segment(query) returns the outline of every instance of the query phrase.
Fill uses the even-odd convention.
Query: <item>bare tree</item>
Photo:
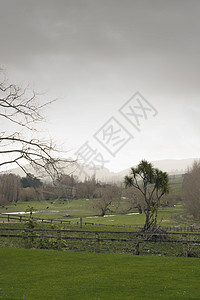
[[[6,129],[1,131],[0,132],[0,170],[2,170],[5,165],[16,165],[22,168],[26,174],[28,173],[24,165],[27,163],[37,170],[42,170],[53,178],[57,177],[59,175],[59,171],[63,162],[70,162],[67,160],[63,160],[58,157],[58,151],[56,146],[51,140],[44,140],[39,138],[39,133],[37,129],[37,124],[44,120],[42,113],[44,108],[52,102],[52,101],[40,104],[37,98],[39,96],[33,91],[32,93],[28,88],[24,89],[16,85],[7,83],[3,71],[0,71],[1,78],[0,81],[0,120]]]
[[[125,198],[124,203],[124,212],[128,212],[132,210],[137,208],[139,213],[142,213],[145,207],[145,202],[143,198],[141,193],[135,187],[131,186],[129,187],[127,187],[123,192],[123,198]]]
[[[21,186],[20,177],[13,174],[2,174],[0,177],[0,204],[3,205],[8,204],[12,202],[17,202],[19,199],[21,190]]]
[[[96,181],[95,177],[93,175],[92,178],[85,178],[84,182],[76,182],[76,197],[79,198],[88,198],[86,199],[92,198],[97,187],[100,186]]]
[[[62,199],[66,199],[71,200],[69,199],[74,199],[76,195],[75,180],[72,174],[71,176],[64,174],[62,175],[61,175],[57,178],[56,183],[57,193],[57,197]]]
[[[97,198],[91,201],[91,205],[93,210],[97,211],[100,216],[104,216],[106,213],[106,212],[110,211],[111,205],[114,201],[118,201],[120,196],[120,189],[116,186],[109,185],[105,185],[105,186],[97,188],[94,193],[94,198]]]
[[[27,188],[22,188],[21,190],[20,199],[23,201],[38,201],[43,200],[43,189],[42,187],[35,189],[37,188],[31,187],[25,187]]]
[[[160,205],[163,207],[172,207],[176,205],[179,201],[182,201],[182,193],[172,193],[170,190],[170,193],[166,195],[163,196],[161,200]]]
[[[200,161],[195,161],[192,167],[187,170],[189,171],[185,175],[183,183],[184,197],[184,204],[187,210],[194,218],[199,219],[200,219]]]

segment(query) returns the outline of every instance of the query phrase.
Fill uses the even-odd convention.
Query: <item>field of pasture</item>
[[[156,299],[199,299],[200,289],[199,281],[200,273],[200,260],[193,258],[180,258],[149,256],[139,256],[112,254],[62,252],[50,250],[16,249],[17,248],[0,248],[1,265],[0,276],[0,299],[52,299],[56,300],[63,299]]]
[[[13,203],[9,205],[5,206],[0,206],[0,214],[2,213],[6,214],[20,212],[22,216],[28,216],[28,211],[33,210],[33,217],[41,219],[56,219],[65,221],[67,220],[73,222],[79,222],[81,216],[84,223],[93,223],[109,225],[141,226],[144,224],[145,216],[144,214],[139,214],[137,210],[133,210],[128,213],[124,214],[116,213],[115,207],[111,207],[111,211],[107,213],[104,217],[99,217],[95,211],[91,209],[90,200],[86,199],[80,199],[69,201],[65,199],[61,200],[56,199],[52,201],[33,201]],[[162,226],[174,226],[179,225],[172,217],[176,215],[184,213],[184,209],[180,201],[176,206],[168,207],[164,207],[159,209],[158,219],[159,223],[162,218]],[[170,176],[170,193],[180,193],[182,189],[182,183],[183,179],[182,175]],[[0,221],[6,221],[5,218],[0,217]],[[123,200],[122,198],[120,205],[124,206],[123,205]]]
[[[6,207],[0,207],[0,213],[6,214],[20,212],[23,214],[19,214],[21,215],[10,214],[10,217],[15,216],[29,216],[28,211],[31,207],[34,210],[33,218],[46,219],[55,219],[59,220],[75,222],[79,222],[81,216],[84,223],[93,223],[109,225],[116,225],[143,226],[145,219],[145,214],[139,214],[136,210],[126,214],[120,214],[112,213],[108,214],[103,217],[99,217],[95,212],[89,209],[88,200],[83,199],[81,200],[75,200],[68,202],[67,200],[66,202],[58,200],[54,202],[46,201],[19,202],[17,205],[10,205]],[[184,213],[184,209],[181,203],[173,207],[165,207],[159,209],[158,220],[159,222],[162,218],[162,226],[175,226],[179,224],[176,221],[172,219],[172,216],[179,214]],[[7,220],[0,217],[0,221]],[[26,214],[22,213],[26,212]]]
[[[117,231],[124,231],[123,239],[128,237],[130,231],[143,226],[145,219],[145,214],[140,214],[135,210],[125,214],[119,214],[111,212],[103,217],[99,217],[90,209],[89,200],[83,199],[70,201],[64,200],[22,202],[0,207],[0,227],[2,233],[12,234],[8,238],[1,237],[0,244],[1,269],[0,274],[0,299],[97,299],[198,299],[200,291],[199,283],[200,269],[198,258],[184,257],[171,257],[175,256],[184,256],[180,251],[190,251],[185,246],[169,245],[166,253],[166,247],[159,244],[147,244],[139,256],[133,255],[136,245],[132,242],[123,243],[121,248],[116,251],[113,247],[113,242],[106,241],[106,245],[97,243],[99,238],[117,238]],[[178,228],[185,225],[183,217],[179,219],[175,216],[182,216],[185,211],[181,201],[172,207],[160,207],[158,215],[158,222],[162,221],[162,227],[171,227]],[[59,248],[58,239],[50,238],[38,240],[37,235],[41,229],[47,234],[55,229],[61,234],[73,235],[77,240],[71,244],[61,236],[62,249]],[[26,238],[19,239],[11,236],[14,234],[25,235],[28,225],[23,218],[30,218],[30,211],[33,211],[34,228],[33,233],[29,232],[29,244],[26,245]],[[82,233],[85,239],[89,233],[93,239],[90,247],[89,242],[80,240]],[[182,188],[179,182],[173,186],[177,193]],[[80,217],[82,221],[82,228],[80,228]],[[98,231],[106,231],[99,235]],[[32,238],[32,233],[37,238]],[[64,229],[66,233],[60,232]],[[109,230],[114,231],[109,234]]]

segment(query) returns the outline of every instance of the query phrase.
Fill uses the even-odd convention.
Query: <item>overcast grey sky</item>
[[[0,65],[7,70],[9,79],[18,84],[30,85],[40,92],[44,92],[47,100],[59,98],[46,112],[48,122],[45,126],[50,135],[63,145],[63,149],[70,150],[71,156],[87,142],[90,147],[109,161],[105,166],[115,171],[121,170],[137,163],[144,158],[151,160],[198,157],[200,152],[200,50],[200,0],[126,0],[122,1],[116,0],[0,0],[0,36],[1,40],[0,55]],[[140,117],[140,132],[118,111],[138,90],[152,108],[147,111],[148,115]],[[122,130],[124,134],[115,146],[109,149],[108,134],[100,143],[99,138],[100,130],[111,119],[113,131]],[[122,127],[117,129],[116,124]],[[132,134],[133,138],[128,139]]]

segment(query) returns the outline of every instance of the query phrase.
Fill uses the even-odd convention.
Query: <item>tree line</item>
[[[69,201],[79,199],[87,199],[89,208],[96,212],[98,215],[103,216],[107,213],[127,213],[135,210],[141,213],[145,211],[146,205],[142,194],[133,186],[126,187],[123,183],[119,184],[115,184],[99,182],[94,176],[87,178],[83,181],[79,181],[78,178],[72,175],[60,175],[54,183],[47,183],[43,182],[38,178],[31,174],[26,174],[28,175],[22,178],[14,174],[2,174],[0,177],[0,205],[8,205],[12,203],[16,203],[19,201],[40,201],[49,200],[53,202],[58,199],[65,201]],[[173,206],[178,200],[177,195],[173,194],[164,196],[160,204],[162,206]]]
[[[174,206],[178,201],[183,200],[183,204],[190,215],[196,219],[200,219],[200,162],[195,161],[193,165],[184,176],[183,185],[183,193],[174,193],[169,191],[168,175],[154,168],[151,164],[146,161],[141,161],[137,167],[130,169],[130,173],[125,178],[124,184],[112,184],[99,182],[94,176],[87,178],[83,181],[79,181],[76,176],[63,174],[59,176],[54,183],[44,183],[38,178],[31,174],[21,178],[14,174],[0,174],[0,205],[4,206],[21,201],[40,201],[49,200],[54,201],[57,199],[67,201],[79,199],[88,199],[89,208],[94,210],[99,216],[103,216],[107,213],[126,213],[134,211],[146,214],[146,219],[145,228],[149,231],[149,227],[156,226],[158,209],[159,207],[170,206]]]
[[[194,161],[192,167],[188,168],[187,173],[185,174],[183,183],[184,197],[183,199],[185,207],[189,214],[195,219],[200,220],[200,161]]]

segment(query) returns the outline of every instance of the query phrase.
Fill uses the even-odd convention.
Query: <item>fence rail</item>
[[[178,232],[158,233],[145,233],[133,231],[97,231],[69,230],[38,229],[0,228],[0,245],[5,242],[9,247],[9,243],[17,247],[55,249],[59,250],[63,249],[76,251],[101,252],[117,252],[124,253],[147,254],[174,255],[177,256],[196,256],[200,257],[200,233],[182,233]]]
[[[141,226],[123,225],[115,225],[99,223],[89,222],[83,222],[82,218],[79,219],[81,220],[76,222],[69,220],[64,220],[54,219],[42,218],[32,217],[32,220],[39,223],[54,224],[59,224],[76,225],[80,225],[81,228],[83,224],[84,225],[87,226],[87,225],[94,226],[102,226],[114,228],[127,228],[139,230],[143,228]],[[171,232],[182,232],[180,233],[187,232],[200,232],[200,227],[191,225],[183,226],[178,225],[178,226],[163,227],[166,231]],[[30,218],[30,217],[19,215],[21,216],[15,216],[8,214],[1,214],[0,212],[0,219],[4,219],[8,222],[10,222],[13,220],[19,222],[26,222],[31,219]]]
[[[73,222],[69,220],[62,220],[54,219],[42,218],[32,217],[32,220],[38,222],[44,223],[59,224],[79,224],[79,222]],[[8,223],[9,222],[12,220],[14,220],[20,222],[25,222],[31,219],[29,218],[31,217],[21,216],[23,215],[18,216],[14,216],[9,214],[1,214],[0,212],[0,219],[6,219]]]

